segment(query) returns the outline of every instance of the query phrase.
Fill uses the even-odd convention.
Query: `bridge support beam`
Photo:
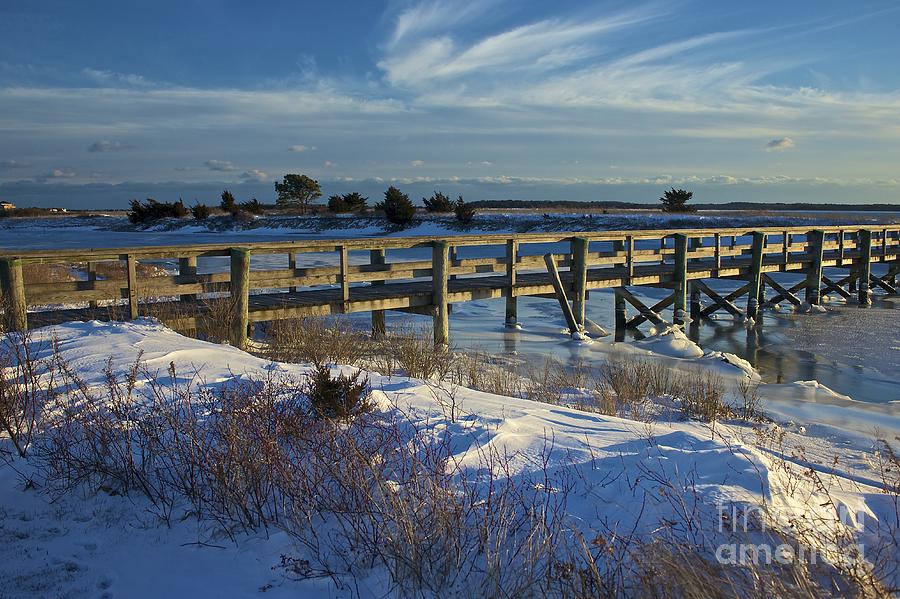
[[[821,295],[822,266],[825,234],[823,230],[812,230],[807,235],[807,242],[808,250],[811,260],[806,280],[806,301],[811,305],[817,305],[820,303]]]
[[[702,282],[699,280],[689,282],[690,298],[690,315],[692,322],[700,321],[702,308],[700,290],[698,283]]]
[[[371,320],[372,336],[375,338],[382,338],[386,333],[385,313],[384,310],[373,310],[371,314]],[[385,249],[374,249],[370,251],[370,263],[374,265],[385,265]],[[385,285],[384,281],[373,281],[369,284],[373,286]]]
[[[588,247],[589,243],[587,239],[583,238],[575,238],[571,240],[572,258],[573,288],[574,295],[572,304],[574,317],[579,331],[583,331],[585,323],[586,311],[587,271]]]
[[[247,343],[249,320],[250,261],[251,251],[247,248],[231,248],[230,278],[230,300],[232,304],[232,319],[230,325],[230,344],[243,350]]]
[[[673,280],[675,284],[674,289],[674,315],[673,320],[676,325],[683,325],[685,322],[687,303],[687,236],[679,233],[674,235],[674,267]]]
[[[435,307],[433,322],[433,329],[435,345],[449,346],[449,315],[448,292],[449,258],[449,244],[444,241],[437,241],[433,243],[432,264],[432,302]]]
[[[765,242],[765,233],[759,232],[754,232],[751,249],[751,260],[749,276],[747,315],[748,319],[756,319],[757,317],[760,304],[760,296],[762,288],[762,268],[763,254]]]
[[[858,301],[859,305],[868,305],[871,303],[870,294],[871,260],[872,238],[872,231],[865,229],[858,232],[858,249],[859,253],[858,264]]]
[[[518,323],[517,314],[517,299],[515,285],[516,287],[518,255],[518,241],[510,238],[507,242],[507,274],[509,281],[509,285],[506,297],[505,318],[505,322],[507,326],[513,327]]]
[[[27,309],[25,294],[25,286],[21,259],[16,258],[0,259],[0,300],[4,305],[6,324],[11,331],[25,332],[28,326]]]
[[[579,327],[568,301],[564,288],[562,284],[553,254],[549,253],[544,255],[544,260],[551,278],[551,282],[556,293],[556,297],[560,306],[569,329],[572,334],[579,332]]]

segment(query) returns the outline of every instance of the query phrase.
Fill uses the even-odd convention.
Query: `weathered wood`
[[[385,314],[383,310],[373,310],[371,313],[371,320],[372,336],[375,338],[382,338],[386,333],[386,329]],[[378,266],[384,265],[386,255],[385,250],[381,249],[370,250],[370,264]],[[370,285],[377,286],[384,285],[385,281],[372,281]]]
[[[754,232],[751,252],[751,260],[749,276],[748,301],[747,308],[747,318],[756,320],[759,306],[759,298],[761,287],[761,281],[764,246],[766,238],[765,233],[759,232]]]
[[[509,287],[505,302],[505,323],[510,326],[514,326],[518,323],[517,312],[517,298],[516,289],[519,247],[517,239],[508,239],[506,248],[507,274],[509,282]]]
[[[723,297],[712,289],[701,280],[696,280],[692,282],[696,289],[704,293],[714,302],[713,311],[718,308],[721,308],[735,316],[743,317],[743,314],[738,307],[729,300]],[[701,318],[707,314],[712,312],[701,310],[698,317]]]
[[[885,291],[890,294],[897,294],[897,290],[896,286],[892,285],[883,279],[871,274],[870,275],[870,282],[876,286],[881,287]]]
[[[722,298],[725,302],[732,302],[737,298],[747,293],[751,283],[747,283]],[[701,317],[706,317],[713,313],[718,309],[716,305],[712,305],[703,309],[701,313]],[[706,294],[712,298],[712,296],[708,293]]]
[[[546,254],[544,257],[548,272],[550,276],[551,283],[555,291],[557,299],[559,303],[568,327],[572,334],[579,332],[579,327],[568,301],[556,264],[552,254]]]
[[[586,307],[587,277],[587,266],[588,240],[584,238],[576,238],[571,241],[573,260],[572,272],[573,274],[573,314],[579,330],[584,330]]]
[[[342,244],[343,245],[338,246],[340,271],[340,277],[341,293],[342,301],[346,304],[349,300],[350,287],[349,268],[349,256],[347,246]]]
[[[810,263],[807,273],[806,286],[806,301],[811,305],[817,305],[820,303],[824,245],[824,240],[825,232],[822,230],[812,230],[807,235],[808,256]]]
[[[128,299],[129,315],[129,320],[134,320],[138,318],[139,314],[139,293],[135,257],[131,254],[127,254],[125,258],[126,264],[127,295]]]
[[[843,285],[854,281],[854,275],[851,275],[844,278],[837,282],[833,281],[829,277],[822,275],[821,280],[821,284],[825,287],[824,292],[834,292],[847,300],[851,300],[853,297],[851,293],[843,289]]]
[[[674,237],[675,254],[673,280],[675,284],[674,319],[675,324],[683,325],[685,320],[687,299],[687,246],[688,238],[685,234],[677,233]]]
[[[432,304],[436,307],[433,319],[433,329],[435,345],[449,345],[449,306],[448,302],[449,246],[445,241],[434,242],[432,253]]]
[[[714,263],[713,276],[718,278],[722,263],[722,257],[721,236],[718,232],[714,234]]]
[[[251,250],[247,248],[232,248],[231,252],[230,275],[230,300],[231,306],[230,343],[234,346],[242,349],[246,347],[249,324],[250,260]]]
[[[648,310],[659,318],[660,322],[654,324],[667,324],[659,314],[674,303],[675,298],[674,294],[670,294],[659,301],[648,309]],[[625,324],[625,328],[635,328],[642,324],[649,319],[645,314],[639,311],[638,315],[629,320]],[[632,300],[639,302],[635,296],[631,295]],[[624,296],[621,301],[625,302]]]
[[[615,327],[615,341],[624,341],[624,332],[627,326],[627,316],[626,301],[619,291],[620,287],[614,290],[614,305]]]
[[[778,294],[766,303],[774,305],[782,300],[786,300],[798,307],[802,305],[802,301],[792,291],[785,288],[776,281],[769,274],[764,274],[763,277],[764,281]]]
[[[630,285],[634,274],[634,256],[635,252],[634,241],[634,236],[628,235],[625,240],[626,262],[626,271],[625,280],[627,285]]]
[[[294,277],[296,276],[297,262],[297,253],[293,252],[288,252],[288,268],[291,272],[291,276]],[[297,285],[289,287],[289,292],[294,293],[298,291]]]
[[[27,303],[26,299],[22,260],[17,258],[0,259],[0,299],[3,303],[3,308],[6,312],[5,315],[6,325],[11,331],[25,332],[28,327]]]
[[[184,278],[195,277],[197,273],[197,258],[192,256],[193,257],[185,257],[179,258],[179,275]],[[183,301],[190,301],[196,299],[196,294],[181,294],[179,298]]]
[[[700,288],[698,284],[703,282],[699,279],[688,282],[690,294],[690,316],[692,321],[698,321],[701,317],[702,307],[700,293]]]
[[[668,324],[662,317],[653,310],[649,308],[627,289],[623,287],[615,289],[615,293],[619,295],[640,312],[645,319],[658,326],[664,326]],[[674,297],[673,300],[677,301]],[[637,326],[632,324],[631,326]]]
[[[858,302],[861,306],[871,304],[869,286],[871,272],[872,230],[864,229],[859,231],[859,256],[857,265],[858,279]]]
[[[96,263],[90,260],[87,264],[87,279],[92,289],[95,285],[97,280]],[[93,309],[98,308],[98,300],[89,300],[89,307]]]

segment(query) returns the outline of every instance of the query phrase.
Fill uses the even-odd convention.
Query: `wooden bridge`
[[[384,310],[396,310],[433,315],[435,342],[448,343],[450,306],[457,302],[506,297],[506,320],[513,324],[517,317],[517,296],[538,296],[558,299],[572,331],[583,329],[589,289],[614,288],[617,335],[646,321],[663,325],[662,311],[671,307],[673,323],[703,318],[718,310],[754,319],[763,303],[818,304],[823,291],[868,304],[873,285],[896,294],[896,276],[900,270],[900,226],[847,225],[810,230],[806,228],[651,230],[532,234],[464,235],[446,238],[414,237],[307,240],[236,245],[222,244],[76,250],[6,251],[0,254],[0,294],[9,328],[16,330],[73,320],[98,319],[133,319],[166,306],[175,307],[179,327],[194,328],[204,318],[228,318],[232,344],[244,346],[250,323],[312,315],[372,312],[373,334],[384,333]],[[83,280],[56,282],[32,280],[30,264],[60,265],[81,273]],[[666,298],[652,306],[645,305],[628,289],[639,285],[672,289]],[[227,272],[198,274],[197,259],[219,257],[229,260]],[[713,278],[738,280],[739,288],[723,297],[703,282]],[[430,260],[387,260],[402,249],[430,248]],[[151,277],[142,265],[178,260],[178,274],[158,271]],[[795,272],[805,275],[798,284],[786,288],[770,275],[774,272]],[[303,266],[305,256],[332,253],[334,266]],[[279,268],[251,268],[251,256],[265,256]],[[97,276],[98,265],[116,262],[118,275]],[[887,274],[879,277],[872,273],[872,262],[888,262]],[[845,270],[836,281],[822,273],[825,267]],[[544,253],[540,244],[556,244],[563,252]],[[734,303],[741,295],[747,298],[745,310]],[[637,311],[629,320],[627,303]],[[459,257],[463,248],[472,258]]]

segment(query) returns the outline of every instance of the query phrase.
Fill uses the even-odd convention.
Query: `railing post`
[[[183,257],[179,258],[179,276],[184,277],[189,277],[196,284],[197,266],[197,259],[194,255],[189,257]],[[195,294],[183,294],[178,298],[182,301],[188,301],[195,300],[198,296]]]
[[[21,259],[17,258],[0,259],[0,298],[4,303],[6,324],[11,331],[26,332],[28,325],[24,279]]]
[[[249,322],[250,261],[251,251],[247,248],[231,248],[230,290],[233,314],[230,329],[230,342],[234,346],[242,349],[246,347]]]
[[[516,287],[518,252],[518,241],[514,238],[507,240],[507,274],[509,282],[508,292],[506,298],[505,321],[507,326],[513,327],[518,323],[517,316],[517,299],[515,285]]]
[[[87,274],[88,280],[91,284],[91,291],[95,290],[97,278],[96,267],[96,263],[89,261],[87,264]],[[89,300],[89,307],[92,309],[97,309],[99,305],[97,300]]]
[[[787,265],[789,261],[790,248],[791,238],[791,234],[787,231],[782,232],[782,260],[783,262],[779,269],[782,273],[787,271]]]
[[[718,277],[722,262],[721,249],[721,233],[715,233],[714,238],[714,242],[715,246],[714,251],[714,264],[713,277]]]
[[[764,251],[766,239],[766,234],[761,232],[752,232],[751,260],[749,274],[749,280],[747,314],[748,319],[756,320],[760,304],[760,297],[762,286],[762,267]]]
[[[139,299],[136,264],[135,257],[131,254],[125,255],[127,279],[128,307],[129,309],[129,320],[136,320],[139,315]]]
[[[340,282],[341,288],[342,310],[343,314],[347,312],[349,297],[349,261],[348,250],[345,244],[337,247],[340,255]]]
[[[634,236],[627,236],[625,241],[626,261],[625,265],[626,267],[626,277],[625,279],[627,284],[631,284],[634,273]]]
[[[385,314],[384,310],[373,310],[371,314],[372,336],[375,338],[382,338],[386,333]],[[370,264],[375,265],[385,265],[385,249],[374,249],[370,251]],[[384,281],[372,281],[370,285],[375,286],[384,285]]]
[[[297,254],[293,252],[288,252],[288,267],[292,272],[292,277],[296,277],[297,260],[296,258]],[[294,293],[298,291],[296,286],[292,286],[288,289],[290,293]]]
[[[683,325],[685,320],[687,304],[687,249],[688,239],[685,234],[678,233],[674,235],[674,271],[673,275],[674,289],[674,324]]]
[[[579,332],[584,330],[586,314],[587,270],[588,251],[589,241],[584,238],[575,238],[571,240],[573,284],[573,313]]]
[[[434,241],[433,245],[432,266],[433,293],[432,302],[434,307],[433,326],[434,339],[435,345],[449,345],[449,315],[448,292],[449,252],[449,244],[444,241]]]
[[[814,230],[807,233],[807,250],[811,257],[811,261],[806,281],[806,301],[811,305],[819,305],[821,297],[820,287],[821,289],[822,267],[824,244],[824,231],[820,230]]]
[[[871,262],[872,234],[871,230],[860,230],[858,236],[858,241],[859,261],[857,269],[859,279],[858,292],[858,301],[859,305],[867,305],[871,303],[869,282],[871,273]]]

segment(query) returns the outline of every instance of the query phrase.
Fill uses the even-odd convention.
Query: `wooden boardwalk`
[[[558,298],[574,329],[584,327],[584,307],[590,289],[614,288],[617,331],[649,321],[661,324],[662,310],[672,307],[672,322],[684,322],[689,307],[693,320],[720,310],[753,318],[764,302],[818,303],[822,290],[867,303],[872,285],[894,294],[900,249],[900,228],[849,225],[819,229],[697,229],[677,231],[633,231],[434,237],[339,239],[251,244],[234,247],[225,244],[12,252],[0,255],[0,289],[10,327],[20,329],[82,319],[126,319],[167,311],[180,326],[192,328],[203,318],[230,318],[233,344],[244,344],[249,323],[314,315],[372,312],[373,333],[384,332],[384,310],[400,310],[433,315],[436,342],[447,344],[449,305],[474,300],[506,297],[506,321],[515,322],[517,296],[534,296]],[[27,279],[28,264],[55,264],[83,270],[85,280],[53,283]],[[654,306],[645,306],[628,289],[641,286],[671,288],[671,295]],[[250,270],[250,255],[284,255],[288,268]],[[197,258],[229,257],[230,272],[197,274]],[[138,266],[162,260],[178,260],[179,273],[150,277]],[[723,298],[703,282],[714,277],[741,281],[738,290]],[[431,260],[387,260],[396,249],[431,248]],[[337,266],[301,267],[303,254],[333,253]],[[505,248],[503,257],[457,258],[458,248],[481,248],[485,254],[499,246]],[[801,283],[787,290],[767,273],[796,272],[805,274]],[[115,262],[122,276],[97,277],[99,264]],[[541,255],[536,244],[564,244],[568,251]],[[871,273],[872,262],[889,262],[888,274],[878,278]],[[835,281],[823,274],[824,267],[845,269],[848,274]],[[351,264],[350,253],[368,252],[368,264]],[[747,296],[746,310],[734,304],[740,296]],[[637,313],[629,319],[628,304]],[[570,310],[565,296],[573,298]]]

